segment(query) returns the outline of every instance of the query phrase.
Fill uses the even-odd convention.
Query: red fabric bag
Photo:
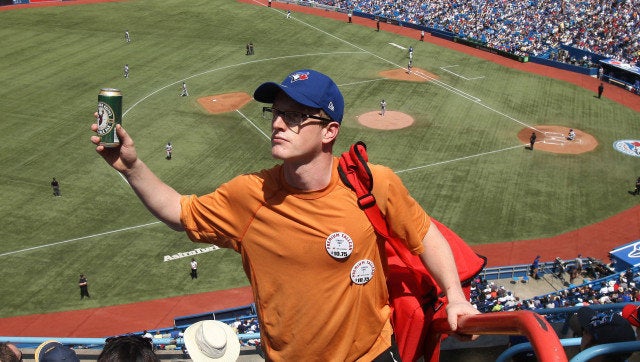
[[[386,222],[371,193],[373,186],[373,177],[367,163],[366,145],[362,142],[356,142],[348,152],[343,153],[340,159],[339,173],[344,183],[356,192],[359,206],[367,215],[377,233],[386,239],[385,248],[388,267],[386,273],[390,305],[392,309],[391,321],[394,329],[394,335],[403,361],[415,361],[424,355],[425,361],[439,361],[440,341],[444,338],[430,329],[430,322],[435,318],[446,317],[446,297],[433,278],[424,266],[419,256],[411,254],[401,241],[390,236]],[[471,281],[479,274],[486,264],[486,257],[477,255],[455,232],[431,217],[431,222],[437,227],[449,243],[454,257],[464,293],[469,298]]]

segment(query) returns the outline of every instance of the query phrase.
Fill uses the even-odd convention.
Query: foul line
[[[264,136],[269,140],[270,140],[270,136],[268,135],[259,128],[256,124],[243,114],[240,110],[236,110],[236,112],[248,122],[255,128]]]
[[[150,226],[161,223],[160,221],[155,221],[157,222],[153,222],[136,226],[133,226],[101,233],[87,236],[70,239],[53,243],[38,246],[19,250],[4,253],[0,254],[0,257],[30,251],[52,246],[63,244],[75,241],[83,240],[98,237],[120,232],[127,231],[144,227]]]
[[[405,50],[408,48],[404,48],[406,47],[390,42],[392,43],[388,43],[388,44],[403,50]]]
[[[480,153],[473,155],[466,156],[458,158],[445,161],[442,161],[426,165],[414,167],[398,171],[394,171],[396,174],[413,171],[426,168],[455,162],[492,154],[510,150],[523,147],[521,143],[520,145],[505,148],[497,150]]]
[[[440,69],[451,74],[460,78],[468,81],[471,80],[481,79],[485,77],[483,76],[468,78],[466,77],[451,71],[446,68],[458,67],[458,65],[452,65],[450,66],[444,67],[440,67]]]

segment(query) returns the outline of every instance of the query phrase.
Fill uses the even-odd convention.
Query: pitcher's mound
[[[206,111],[212,114],[217,114],[232,111],[239,109],[253,99],[249,94],[242,92],[236,92],[234,93],[230,93],[208,96],[200,98],[197,101]]]
[[[439,79],[438,76],[420,68],[413,67],[410,74],[407,69],[399,68],[393,69],[380,72],[379,74],[383,77],[391,79],[408,81],[417,82],[426,82]]]
[[[547,125],[540,125],[529,128],[525,128],[518,132],[518,139],[523,142],[529,149],[531,132],[535,132],[537,137],[534,146],[534,150],[539,150],[556,153],[569,154],[580,154],[594,150],[598,144],[597,140],[593,136],[578,129],[573,128],[576,136],[574,140],[568,140],[567,138],[570,127]]]
[[[367,127],[384,130],[402,129],[410,126],[414,123],[414,119],[410,116],[404,113],[396,111],[386,111],[384,116],[381,115],[379,111],[371,111],[363,114],[357,117],[359,123]]]

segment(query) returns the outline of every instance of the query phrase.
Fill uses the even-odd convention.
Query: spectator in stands
[[[60,342],[53,340],[49,340],[40,344],[36,349],[34,353],[34,357],[36,362],[79,362],[80,360],[73,349],[60,343]]]
[[[18,362],[22,361],[22,353],[20,349],[15,345],[11,343],[4,342],[0,342],[0,361],[5,362]]]
[[[583,270],[583,266],[582,255],[580,254],[579,253],[577,257],[575,260],[576,272],[579,274],[577,275],[582,275]],[[573,138],[575,138],[575,131],[573,134]],[[573,131],[573,129],[570,129],[570,134],[571,136],[571,131]]]
[[[232,329],[233,328],[237,333],[239,329],[239,327],[242,323],[238,316],[236,317],[234,322],[231,325]]]
[[[150,362],[159,362],[160,360],[153,350],[153,345],[152,340],[138,335],[122,335],[124,336],[110,337],[106,339],[104,347],[97,360],[99,362],[116,362],[127,361]]]
[[[183,334],[178,328],[174,328],[170,333],[170,338],[175,339],[177,339],[183,336]]]
[[[269,170],[238,176],[206,196],[183,196],[160,180],[138,156],[132,139],[120,124],[115,128],[122,145],[116,148],[107,148],[99,145],[100,138],[94,135],[91,140],[104,160],[122,174],[147,208],[158,218],[175,230],[186,231],[192,241],[209,243],[239,251],[255,295],[261,326],[261,341],[268,359],[301,360],[308,356],[325,360],[344,360],[355,357],[370,360],[397,355],[397,347],[392,344],[392,330],[382,258],[378,251],[379,239],[367,218],[358,207],[355,196],[341,181],[337,170],[338,158],[333,156],[333,146],[339,134],[344,110],[344,100],[337,85],[328,76],[313,70],[305,69],[292,72],[281,83],[267,82],[257,88],[253,95],[257,101],[273,105],[262,108],[271,120],[271,155],[283,162]],[[376,165],[372,170],[377,184],[387,186],[374,189],[378,203],[383,206],[389,227],[414,254],[418,255],[446,295],[448,302],[446,309],[449,328],[456,331],[458,317],[478,313],[463,294],[452,252],[446,240],[419,204],[410,196],[399,177],[386,167]],[[336,248],[340,253],[329,253]],[[91,130],[98,131],[95,123]]]
[[[561,258],[557,257],[555,259],[553,269],[554,267],[554,273],[557,278],[564,282],[565,263]]]
[[[215,361],[224,362],[236,361],[240,353],[240,342],[236,334],[230,326],[222,322],[214,320],[207,320],[194,323],[185,330],[184,337],[184,342],[188,353],[191,359],[195,362]]]
[[[259,324],[257,320],[253,318],[252,317],[249,321],[249,327],[246,333],[259,333]]]
[[[530,274],[535,280],[540,279],[539,274],[538,276],[539,271],[539,267],[540,255],[537,255],[532,263],[530,268],[531,270]]]
[[[636,338],[635,333],[628,321],[617,313],[611,314],[598,313],[593,309],[589,307],[581,307],[572,318],[576,318],[579,329],[575,333],[582,336],[581,341],[581,351],[596,345],[619,342],[634,341]],[[593,362],[605,361],[610,362],[625,361],[632,353],[616,354],[603,355],[589,360]],[[575,326],[576,322],[571,324]]]
[[[574,265],[576,264],[571,264],[567,266],[566,270],[569,276],[569,283],[572,284],[577,277],[578,276],[577,267]]]
[[[242,321],[238,326],[237,332],[240,334],[242,334],[247,333],[247,332],[250,326],[249,323],[250,322],[246,319]]]

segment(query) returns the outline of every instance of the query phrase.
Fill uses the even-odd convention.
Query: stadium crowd
[[[629,269],[620,273],[614,273],[606,264],[591,265],[594,271],[587,269],[576,271],[583,279],[585,283],[577,286],[565,281],[565,274],[571,278],[571,273],[576,270],[574,262],[566,262],[564,267],[558,270],[554,268],[549,275],[562,281],[567,288],[531,298],[522,300],[504,286],[478,278],[472,283],[471,292],[472,303],[482,312],[490,312],[524,310],[535,310],[549,308],[561,308],[602,304],[640,302],[640,271]],[[596,276],[601,279],[591,281],[587,276]],[[602,270],[609,270],[609,273],[603,273]],[[594,264],[591,260],[588,264]]]
[[[575,1],[551,0],[500,1],[492,0],[473,0],[469,1],[447,0],[428,1],[424,0],[316,0],[315,2],[340,8],[346,11],[351,10],[429,27],[453,33],[461,37],[482,42],[490,47],[518,55],[548,56],[556,53],[561,44],[567,45],[631,64],[638,63],[640,59],[640,0],[620,0],[609,2],[594,0]]]

